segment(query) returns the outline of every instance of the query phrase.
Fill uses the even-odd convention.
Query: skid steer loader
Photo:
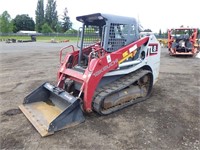
[[[52,134],[56,131],[81,123],[85,120],[84,113],[96,112],[103,116],[114,112],[136,103],[146,100],[150,96],[153,86],[158,79],[160,62],[160,47],[159,43],[153,34],[151,35],[140,38],[139,35],[138,24],[134,18],[125,17],[106,14],[97,13],[78,17],[76,19],[84,24],[79,30],[80,36],[80,42],[77,43],[79,50],[75,50],[73,45],[65,47],[60,50],[60,67],[57,76],[57,84],[56,86],[49,83],[45,83],[38,88],[25,98],[23,104],[19,107],[25,115],[39,132],[42,136],[46,136]],[[69,51],[62,57],[65,51],[72,49]]]
[[[177,29],[172,29],[168,30],[168,44],[169,54],[172,55],[189,55],[193,56],[198,53],[199,49],[197,37],[198,33],[198,29],[196,28],[175,28]]]

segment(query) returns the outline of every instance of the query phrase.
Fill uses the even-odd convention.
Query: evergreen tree
[[[159,36],[161,36],[162,35],[161,28],[159,31]]]
[[[41,32],[44,33],[52,33],[53,31],[50,26],[46,23],[42,25],[42,29]]]
[[[61,33],[62,33],[62,23],[59,21],[58,20],[56,27],[56,32]]]
[[[72,26],[72,22],[70,21],[70,17],[68,15],[68,11],[66,7],[64,10],[64,14],[62,20],[62,26],[63,32],[65,32],[71,28]]]
[[[58,21],[58,17],[56,7],[56,1],[52,0],[48,0],[48,1],[45,12],[45,21],[55,32],[56,30],[56,26]]]
[[[0,16],[0,32],[5,33],[7,33],[12,32],[13,28],[13,24],[12,23],[11,18],[7,11],[4,11]]]
[[[42,28],[42,24],[43,25],[45,20],[44,19],[44,4],[43,0],[38,0],[37,7],[36,12],[35,10],[36,17],[35,21],[36,19],[36,31],[41,32]]]

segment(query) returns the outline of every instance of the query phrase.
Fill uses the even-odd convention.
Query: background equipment
[[[177,29],[172,29],[168,30],[168,44],[169,54],[172,55],[190,55],[194,56],[198,51],[198,39],[197,41],[198,29],[196,28],[175,28]]]

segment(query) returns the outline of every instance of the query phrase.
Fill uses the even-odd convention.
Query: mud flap
[[[65,91],[48,83],[45,83],[42,85],[26,97],[25,98],[23,104],[19,106],[21,110],[37,130],[41,135],[42,136],[46,136],[52,134],[56,131],[72,126],[76,125],[84,121],[85,119],[82,112],[80,104],[80,100],[71,95]]]

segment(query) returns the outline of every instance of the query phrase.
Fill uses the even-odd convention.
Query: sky
[[[69,14],[70,19],[73,23],[73,28],[77,29],[81,24],[76,21],[76,16],[80,16],[95,13],[103,13],[124,16],[132,17],[136,18],[145,29],[150,29],[154,32],[158,33],[161,28],[161,32],[166,32],[167,29],[172,28],[180,27],[182,25],[185,27],[189,26],[190,27],[195,27],[200,28],[200,8],[198,0],[147,0],[103,0],[57,0],[57,9],[59,17],[61,17],[65,8],[67,7]],[[0,0],[0,15],[6,10],[10,14],[12,19],[18,14],[27,14],[35,20],[35,12],[37,5],[38,0]],[[44,0],[44,7],[46,7],[47,0]]]

